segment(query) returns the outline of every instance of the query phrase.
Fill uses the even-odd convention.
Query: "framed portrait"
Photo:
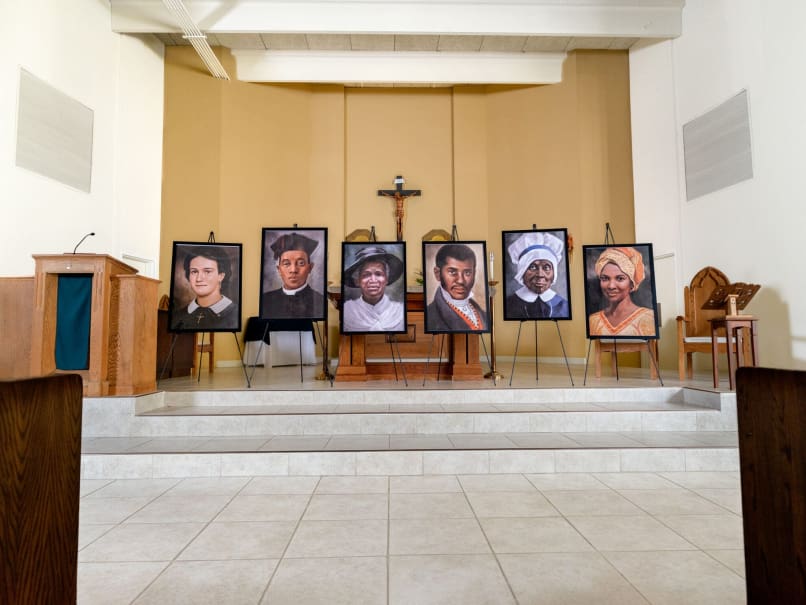
[[[260,317],[264,319],[305,319],[317,321],[326,319],[327,233],[327,228],[262,228],[260,299]]]
[[[396,333],[406,333],[406,285],[405,242],[342,242],[342,266],[340,322],[341,334]]]
[[[425,317],[425,333],[485,333],[490,331],[486,253],[486,241],[458,241],[440,242],[423,242],[422,254],[423,262]]]
[[[583,255],[586,279],[585,294],[586,322],[587,338],[592,339],[637,339],[659,339],[659,333],[652,244],[627,244],[623,245],[583,245]]]
[[[502,231],[504,317],[506,321],[539,320],[568,320],[572,319],[571,308],[569,268],[567,250],[567,228],[558,229],[507,231]]]
[[[232,332],[241,330],[242,243],[219,243],[174,241],[172,252],[169,316],[169,330],[173,332]]]

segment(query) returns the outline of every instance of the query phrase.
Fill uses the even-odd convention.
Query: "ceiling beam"
[[[542,35],[546,36],[672,38],[680,35],[684,0],[413,0],[294,0],[184,0],[187,10],[200,29],[207,33],[354,33],[375,34]],[[170,33],[178,31],[175,22],[161,0],[111,0],[112,30],[119,33]]]
[[[406,85],[508,84],[547,84],[560,82],[562,78],[562,66],[567,53],[521,53],[383,52],[364,51],[358,52],[314,52],[247,50],[232,50],[236,63],[236,76],[238,80],[254,82],[315,83],[344,83],[348,85],[375,85],[391,83]]]

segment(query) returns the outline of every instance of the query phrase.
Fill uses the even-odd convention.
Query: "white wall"
[[[723,270],[732,281],[745,281],[763,285],[746,311],[758,315],[762,365],[806,370],[806,286],[801,250],[806,231],[806,87],[806,55],[802,49],[803,25],[806,21],[806,4],[801,0],[688,0],[683,13],[683,35],[676,40],[637,48],[630,53],[631,74],[636,222],[637,239],[655,242],[657,253],[673,253],[675,282],[674,292],[659,292],[660,300],[675,301],[676,311],[664,309],[666,323],[682,310],[682,288],[700,268],[710,264]],[[727,100],[744,88],[749,94],[754,178],[693,200],[686,202],[682,156],[682,125]],[[666,366],[673,365],[675,358],[662,355]]]
[[[0,275],[31,275],[35,269],[31,254],[70,252],[85,233],[95,231],[97,235],[85,241],[79,251],[105,253],[121,258],[125,254],[153,260],[158,267],[161,187],[163,98],[163,46],[152,37],[139,38],[111,33],[109,4],[107,0],[1,0],[0,5],[0,37],[3,41],[3,52],[0,56],[0,202],[2,233],[0,240]],[[89,194],[15,166],[16,124],[20,69],[23,68],[94,111],[92,186]]]

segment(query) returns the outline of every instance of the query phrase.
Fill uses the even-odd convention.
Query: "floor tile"
[[[633,516],[620,515],[612,516],[569,516],[568,520],[598,551],[636,551],[659,550],[692,550],[696,547],[677,533],[649,515],[644,514]]]
[[[195,477],[184,479],[173,486],[166,495],[175,496],[185,495],[190,496],[206,496],[210,495],[233,496],[241,491],[249,481],[249,477]]]
[[[119,523],[129,518],[151,502],[151,497],[107,498],[95,497],[81,499],[79,509],[79,523],[84,524],[92,524]]]
[[[427,475],[423,476],[406,476],[390,477],[390,493],[430,493],[453,492],[461,492],[462,488],[456,477],[449,475]]]
[[[620,494],[650,514],[655,515],[685,515],[689,514],[708,515],[718,515],[728,512],[723,508],[689,490],[681,489],[660,489],[658,490],[619,490]]]
[[[389,554],[472,554],[489,553],[490,549],[478,523],[475,519],[434,519],[400,520],[394,519],[390,521],[389,540]]]
[[[233,498],[214,519],[219,522],[256,521],[297,521],[301,518],[311,496],[302,495],[274,494],[272,495],[239,495]]]
[[[363,476],[361,477],[322,477],[315,490],[317,494],[387,494],[389,487],[389,477],[384,477]]]
[[[128,605],[168,566],[168,562],[135,562],[128,561],[120,563],[90,562],[79,563],[77,577],[77,604],[82,605]]]
[[[324,449],[330,438],[329,436],[306,436],[276,436],[263,445],[259,450],[264,451],[291,452],[304,451],[320,451]]]
[[[387,605],[387,563],[385,557],[346,557],[342,558],[286,559],[281,561],[262,602],[266,605]]]
[[[269,437],[250,438],[246,437],[235,438],[221,437],[208,440],[193,448],[193,451],[202,452],[230,452],[257,451],[265,444],[269,441]]]
[[[389,435],[333,435],[325,447],[325,450],[346,451],[366,451],[385,450],[389,449]]]
[[[386,555],[387,551],[387,520],[314,521],[302,520],[299,525],[286,552],[286,557],[297,558],[322,557],[374,556]]]
[[[708,549],[705,552],[726,566],[744,579],[746,573],[745,566],[745,555],[743,549],[730,550],[720,549]]]
[[[648,605],[648,601],[615,569],[599,553],[541,553],[537,554],[506,554],[498,556],[505,575],[517,598],[519,605],[551,605],[555,604],[570,605]]]
[[[107,479],[80,479],[80,497],[82,498],[90,495],[94,493],[113,482],[113,480]]]
[[[120,479],[112,482],[100,489],[85,497],[88,498],[122,498],[126,497],[141,498],[155,498],[165,493],[181,481],[178,479]]]
[[[456,555],[452,556],[390,556],[389,569],[389,605],[451,605],[455,604],[470,605],[507,605],[515,602],[498,565],[491,555]]]
[[[578,443],[570,439],[563,434],[555,433],[507,433],[507,437],[516,445],[522,448],[550,449],[561,448],[573,448],[580,447]]]
[[[390,449],[395,450],[450,450],[454,448],[453,444],[447,435],[390,435]]]
[[[726,488],[741,489],[741,484],[736,472],[664,472],[659,474],[663,477],[671,481],[681,487],[692,489],[705,488]]]
[[[234,523],[214,522],[207,525],[180,554],[179,559],[186,560],[268,559],[281,557],[296,527],[296,522],[279,521],[275,522],[238,522]]]
[[[112,529],[79,552],[79,562],[165,561],[173,559],[205,526],[200,523],[189,523],[143,524],[127,523]]]
[[[639,489],[643,490],[652,489],[672,489],[678,486],[655,473],[631,472],[623,472],[621,473],[595,473],[593,476],[604,484],[613,489]]]
[[[526,477],[537,489],[544,492],[553,491],[588,490],[607,489],[607,486],[595,478],[595,476],[587,473],[553,473],[549,474],[527,474]]]
[[[225,507],[230,500],[230,496],[182,495],[177,496],[169,495],[164,495],[157,498],[126,520],[131,523],[172,523],[195,522],[210,522]]]
[[[142,595],[135,603],[139,605],[183,605],[187,604],[234,605],[258,602],[277,563],[277,560],[240,560],[236,561],[180,561],[172,563]]]
[[[659,515],[657,519],[701,549],[743,549],[743,526],[741,517],[730,514],[724,515]]]
[[[244,495],[287,494],[295,494],[308,495],[312,494],[321,479],[317,476],[303,477],[282,477],[253,477],[246,485],[240,493]]]
[[[131,453],[185,453],[190,452],[204,443],[209,438],[179,437],[164,438],[158,437],[149,440],[139,445],[129,448],[127,451]]]
[[[542,494],[535,490],[530,492],[472,492],[466,495],[477,517],[527,517],[558,516],[558,511]]]
[[[579,445],[585,447],[615,448],[628,447],[638,447],[639,443],[623,434],[615,433],[595,433],[565,433],[565,436]]]
[[[527,492],[535,489],[533,485],[521,474],[498,475],[492,474],[487,475],[461,475],[457,477],[463,489],[467,492],[499,492],[512,491]]]
[[[474,514],[464,494],[460,493],[444,493],[432,494],[427,493],[423,494],[390,494],[390,519],[422,519],[445,518],[472,518]]]
[[[695,493],[735,514],[740,515],[742,510],[742,495],[740,489],[731,489],[719,488],[717,489],[704,488],[693,490]]]
[[[515,444],[502,434],[450,434],[448,437],[455,449],[507,449],[516,448]]]
[[[495,553],[577,552],[592,551],[592,547],[588,542],[568,521],[561,517],[546,517],[516,518],[480,518],[479,521]]]
[[[80,524],[79,529],[78,548],[80,550],[94,541],[113,528],[117,526],[116,524]]]
[[[388,519],[388,498],[386,494],[327,494],[319,495],[315,494],[311,499],[304,516],[304,520],[338,520],[361,519]]]
[[[544,493],[554,507],[566,516],[633,515],[642,514],[644,511],[616,492],[605,490],[581,490],[577,491],[553,491]]]
[[[665,551],[661,552],[608,552],[603,555],[654,605],[715,605],[740,605],[746,602],[744,580],[720,563],[700,551]]]

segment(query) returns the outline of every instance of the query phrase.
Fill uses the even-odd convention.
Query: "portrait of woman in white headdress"
[[[504,320],[566,320],[571,319],[567,255],[566,251],[567,232],[564,228],[555,230],[507,231],[502,233],[503,249],[506,253],[504,277],[504,289],[505,295]]]

